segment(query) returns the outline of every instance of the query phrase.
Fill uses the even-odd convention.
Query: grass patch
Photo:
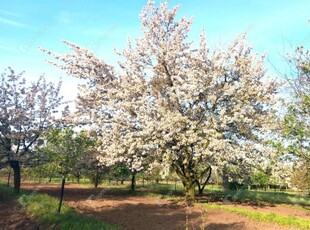
[[[104,223],[96,218],[80,214],[72,208],[64,204],[63,203],[62,209],[60,214],[56,212],[58,205],[58,199],[49,196],[45,194],[34,194],[27,191],[21,191],[20,196],[16,196],[13,191],[9,188],[5,186],[0,184],[0,198],[3,199],[13,198],[17,198],[21,204],[25,206],[28,215],[35,219],[42,225],[54,229],[60,229],[64,230],[75,229],[84,229],[88,230],[98,229],[107,230],[114,229],[118,229],[118,228]]]
[[[207,187],[206,192],[210,191],[211,193],[218,194],[223,194],[229,198],[235,200],[233,201],[242,202],[253,202],[257,203],[280,204],[288,204],[295,205],[310,206],[310,197],[302,196],[300,195],[283,192],[277,191],[279,192],[268,191],[238,190],[240,191],[230,190],[224,191],[221,189],[214,189],[210,190]]]
[[[9,187],[8,187],[0,182],[0,200],[5,200],[11,197],[15,196],[14,191]]]
[[[310,220],[301,218],[300,217],[290,216],[286,216],[274,213],[262,213],[245,209],[233,207],[229,207],[221,205],[215,204],[204,204],[202,205],[208,208],[225,210],[234,213],[244,216],[256,221],[269,222],[274,223],[285,226],[296,227],[300,229],[310,229]]]
[[[95,229],[117,229],[117,228],[105,224],[101,221],[95,218],[79,214],[72,208],[66,205],[63,205],[62,209],[60,214],[56,213],[58,205],[58,200],[47,195],[43,194],[37,194],[29,199],[29,203],[27,206],[27,210],[31,217],[39,218],[39,220],[42,224],[47,225],[54,224],[60,227],[60,229],[90,229],[88,230]]]

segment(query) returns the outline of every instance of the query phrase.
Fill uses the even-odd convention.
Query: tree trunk
[[[202,179],[201,181],[197,180],[196,182],[198,186],[198,191],[199,195],[202,195],[205,187],[209,180],[211,176],[212,171],[212,167],[211,166],[207,169],[209,169],[209,174],[205,181],[203,183]]]
[[[222,185],[224,190],[228,190],[229,186],[229,181],[227,173],[227,168],[225,164],[222,172]]]
[[[176,192],[177,186],[177,179],[174,180],[175,184],[174,189]]]
[[[144,179],[145,181],[144,176],[143,174],[142,181],[142,186],[143,188],[145,184],[144,183]]]
[[[183,186],[184,186],[186,203],[187,202],[190,205],[194,202],[195,198],[195,188],[197,177],[195,174],[190,173],[190,171],[188,171],[184,168],[188,168],[181,165],[181,166],[176,163],[172,165],[175,170],[176,174],[181,178]]]
[[[17,194],[19,194],[20,190],[20,185],[21,177],[20,170],[20,166],[18,161],[12,160],[14,161],[10,161],[10,165],[13,170],[14,174],[14,192]]]
[[[49,176],[49,181],[47,182],[51,183],[52,179],[52,176]]]
[[[61,188],[60,199],[58,209],[58,213],[60,213],[62,205],[64,193],[65,185],[66,175],[63,175],[62,179]]]
[[[198,187],[198,194],[201,195],[203,194],[203,190],[199,180],[196,180],[196,183]]]
[[[195,184],[193,181],[192,183],[188,183],[184,185],[185,191],[185,197],[186,201],[188,204],[192,204],[194,202],[195,198]]]
[[[10,184],[11,170],[12,169],[9,169],[8,177],[7,181],[7,185],[9,188]]]
[[[77,183],[80,184],[80,173],[77,177]]]
[[[133,174],[132,172],[131,185],[131,191],[135,191],[136,180],[135,179],[136,175],[135,171]]]
[[[97,188],[99,183],[99,179],[98,170],[96,170],[96,173],[94,183],[95,188]]]

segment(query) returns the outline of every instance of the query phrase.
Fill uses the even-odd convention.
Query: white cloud
[[[13,20],[8,19],[3,17],[0,17],[0,24],[3,24],[12,26],[25,28],[26,27],[25,25],[20,23]]]
[[[61,24],[70,24],[76,20],[78,20],[76,19],[83,15],[84,14],[78,13],[73,13],[65,11],[63,11],[59,13],[57,17],[57,21]]]
[[[5,15],[16,17],[20,17],[20,15],[12,12],[10,11],[0,9],[0,14]]]

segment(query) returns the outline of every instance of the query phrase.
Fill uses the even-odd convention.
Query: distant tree
[[[306,190],[308,189],[310,193],[310,174],[309,176],[307,165],[303,164],[298,164],[298,165],[293,173],[291,177],[291,181],[292,185],[293,186],[302,191],[304,192],[308,191]]]
[[[257,173],[252,175],[251,179],[252,179],[253,184],[261,186],[266,186],[269,180],[268,175],[264,174],[266,173],[261,172],[257,172]]]
[[[100,184],[104,177],[110,170],[110,168],[102,164],[102,162],[98,159],[98,155],[100,154],[96,149],[91,147],[87,151],[83,157],[80,162],[77,163],[73,170],[73,174],[77,176],[77,172],[81,175],[85,176],[89,178],[93,184],[95,188],[97,188],[99,184]]]
[[[131,174],[130,170],[126,167],[126,165],[122,163],[119,163],[110,168],[110,174],[115,180],[120,181],[122,185],[124,181],[125,180],[129,178]],[[131,190],[134,190],[135,185],[135,181],[133,181],[133,184],[131,186]]]
[[[79,171],[82,173],[80,174],[86,175],[92,182],[94,186],[95,187],[99,187],[98,186],[101,182],[106,174],[110,171],[110,168],[108,167],[100,161],[99,157],[103,156],[102,155],[98,149],[102,143],[101,142],[95,129],[90,129],[88,126],[88,131],[85,133],[89,139],[90,140],[92,141],[92,145],[88,147],[87,151],[81,161],[77,164],[75,168]]]
[[[47,82],[42,75],[37,82],[27,83],[25,79],[21,77],[24,73],[17,74],[10,68],[2,74],[0,81],[0,144],[3,148],[0,152],[0,163],[4,161],[9,163],[14,173],[14,189],[16,193],[19,193],[20,188],[21,174],[20,170],[21,164],[24,160],[31,157],[33,147],[37,144],[42,132],[48,128],[54,121],[53,115],[60,104],[62,99],[59,94],[61,84],[55,85]]]
[[[43,164],[38,164],[32,167],[31,167],[28,166],[24,168],[27,169],[24,173],[35,178],[37,178],[39,179],[39,183],[41,183],[43,178],[48,178],[48,181],[46,182],[51,182],[53,176],[57,175],[58,173],[58,168],[55,162],[47,162]],[[45,156],[44,158],[47,160],[50,160]]]

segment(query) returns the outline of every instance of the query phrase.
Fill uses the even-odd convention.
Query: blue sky
[[[38,46],[61,53],[67,53],[67,48],[59,40],[67,40],[90,49],[99,57],[112,64],[118,59],[113,50],[114,46],[120,50],[125,46],[128,37],[134,38],[140,36],[140,27],[139,14],[142,7],[146,4],[147,0],[94,0],[90,1],[74,0],[45,0],[40,1],[18,0],[0,0],[0,26],[1,30],[0,43],[0,67],[1,73],[8,65],[17,71],[26,71],[28,79],[36,79],[40,74],[45,73],[46,78],[52,81],[57,81],[61,75],[64,81],[63,94],[71,100],[76,93],[73,86],[77,83],[76,79],[69,77],[44,61],[48,57],[38,50]],[[202,26],[206,31],[208,40],[212,47],[219,41],[225,44],[239,34],[245,32],[249,33],[249,41],[259,53],[268,51],[268,59],[266,63],[271,69],[270,74],[275,74],[270,62],[281,70],[285,69],[281,55],[292,50],[291,46],[303,45],[308,48],[310,47],[310,0],[293,1],[283,0],[221,0],[171,0],[169,5],[182,4],[179,15],[194,16],[194,21],[190,35],[190,39],[194,40],[198,39]]]

